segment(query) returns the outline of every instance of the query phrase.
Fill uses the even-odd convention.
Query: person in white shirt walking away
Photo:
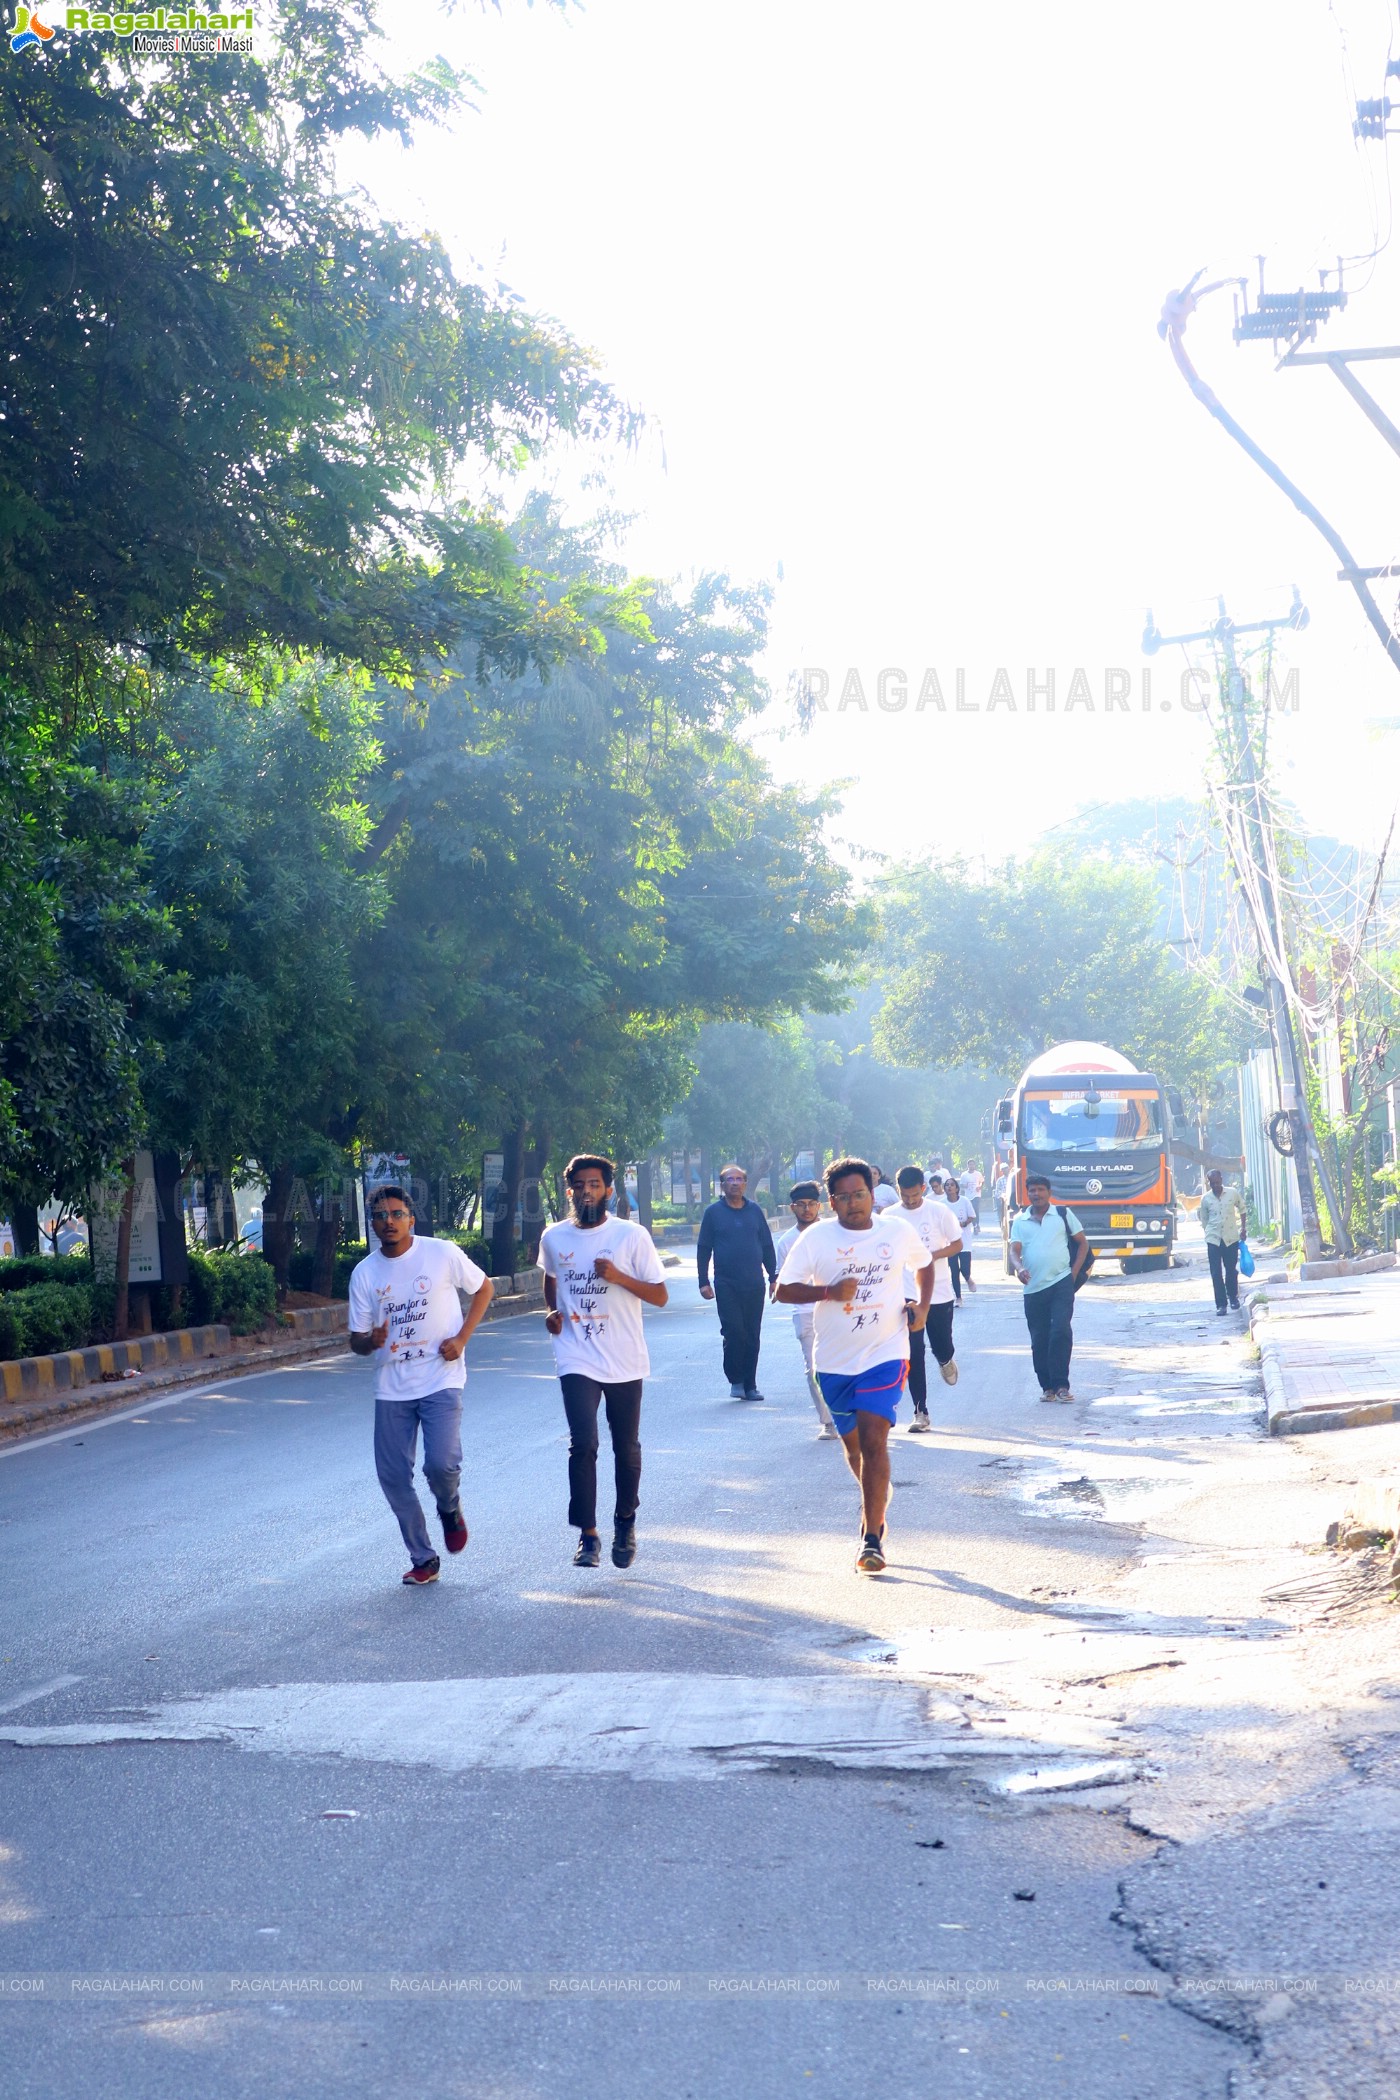
[[[434,1495],[448,1553],[459,1553],[469,1535],[460,1504],[462,1398],[466,1377],[464,1350],[493,1297],[492,1281],[452,1240],[415,1236],[413,1202],[404,1187],[390,1183],[371,1191],[368,1214],[380,1247],[355,1266],[349,1283],[348,1338],[353,1354],[377,1357],[374,1450],[378,1480],[399,1524],[412,1564],[401,1580],[412,1587],[436,1582],[441,1571],[412,1478],[420,1427],[423,1440],[423,1473]],[[464,1317],[458,1293],[469,1295],[470,1305]]]
[[[811,1305],[804,1305],[793,1308],[793,1326],[803,1356],[809,1389],[819,1421],[818,1440],[837,1440],[838,1433],[816,1377],[813,1360],[815,1315]],[[789,1193],[789,1206],[796,1223],[780,1236],[775,1245],[775,1257],[780,1269],[797,1238],[819,1220],[821,1197],[819,1185],[814,1181],[803,1181],[793,1185]],[[771,1295],[776,1295],[776,1276],[771,1287]]]
[[[580,1154],[570,1160],[564,1174],[571,1217],[546,1228],[540,1242],[539,1265],[544,1274],[545,1326],[551,1336],[570,1435],[568,1521],[580,1534],[572,1563],[579,1568],[597,1568],[602,1555],[596,1518],[599,1405],[605,1406],[614,1459],[615,1499],[611,1560],[618,1569],[630,1566],[636,1554],[635,1524],[641,1472],[640,1417],[644,1380],[650,1368],[643,1327],[642,1306],[664,1307],[668,1297],[661,1260],[649,1233],[637,1223],[608,1214],[615,1176],[614,1162],[603,1156]]]
[[[1247,1236],[1247,1215],[1243,1197],[1235,1188],[1225,1188],[1220,1170],[1211,1170],[1208,1176],[1208,1186],[1200,1201],[1198,1216],[1204,1234],[1217,1315],[1224,1317],[1228,1310],[1240,1310],[1238,1292],[1239,1251]]]
[[[873,1165],[871,1170],[874,1177],[873,1204],[877,1214],[895,1205],[899,1201],[897,1189],[888,1182],[882,1169]]]
[[[922,1333],[912,1325],[915,1306],[909,1274],[904,1278],[910,1325],[909,1392],[914,1409],[909,1434],[931,1434],[924,1349],[925,1336],[946,1384],[956,1384],[958,1377],[953,1338],[954,1295],[950,1271],[962,1246],[958,1219],[944,1202],[927,1196],[923,1171],[913,1164],[900,1169],[897,1178],[901,1206],[898,1216],[915,1230],[934,1262],[934,1281]]]
[[[968,1243],[969,1235],[976,1235],[979,1228],[979,1215],[978,1204],[956,1177],[950,1175],[945,1178],[944,1201],[954,1213],[961,1227],[962,1248],[959,1258],[961,1280],[965,1282],[969,1291],[976,1293],[977,1285],[972,1276],[972,1252]]]
[[[826,1170],[826,1187],[836,1216],[799,1234],[778,1277],[778,1302],[815,1307],[814,1366],[862,1494],[862,1543],[855,1567],[873,1575],[885,1570],[885,1516],[890,1494],[889,1433],[907,1376],[911,1333],[923,1328],[933,1284],[933,1262],[925,1245],[895,1209],[874,1213],[874,1172],[866,1161],[850,1158],[834,1161]],[[909,1268],[920,1272],[919,1297],[911,1317],[907,1312],[903,1277]]]

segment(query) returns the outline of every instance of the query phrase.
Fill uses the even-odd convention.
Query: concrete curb
[[[1400,1364],[1395,1371],[1396,1392],[1302,1403],[1289,1399],[1287,1386],[1288,1340],[1291,1321],[1279,1315],[1289,1300],[1271,1302],[1267,1288],[1259,1288],[1247,1295],[1252,1340],[1258,1346],[1269,1435],[1300,1435],[1381,1425],[1400,1420]],[[1370,1274],[1375,1270],[1352,1268],[1346,1274]],[[1374,1263],[1377,1268],[1392,1266],[1388,1259]],[[1319,1294],[1319,1304],[1327,1294]]]
[[[223,1325],[208,1325],[52,1354],[0,1362],[0,1394],[6,1402],[20,1401],[25,1396],[78,1389],[122,1377],[128,1370],[145,1371],[225,1354],[231,1346],[231,1331]]]
[[[95,1383],[35,1382],[21,1398],[0,1400],[0,1442],[13,1441],[101,1413],[122,1409],[152,1393],[244,1373],[276,1368],[304,1357],[322,1354],[346,1333],[348,1307],[336,1306],[301,1309],[282,1316],[292,1327],[291,1334],[236,1350],[228,1328],[181,1330],[170,1336],[140,1337],[140,1343],[177,1342],[188,1336],[222,1335],[225,1349],[196,1361],[191,1352],[177,1349],[173,1359],[156,1360],[138,1376],[102,1381],[101,1371],[137,1369],[136,1361],[99,1363]],[[522,1279],[494,1279],[498,1291],[485,1317],[485,1322],[543,1311],[542,1287],[537,1278],[525,1278],[526,1288],[514,1288]],[[115,1351],[139,1351],[139,1342],[68,1353],[62,1358],[25,1359],[24,1363],[53,1366],[74,1356],[107,1358]]]

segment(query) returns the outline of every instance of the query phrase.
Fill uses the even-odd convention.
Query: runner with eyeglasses
[[[356,1355],[377,1357],[374,1456],[379,1482],[399,1524],[412,1564],[401,1580],[412,1587],[437,1582],[440,1572],[413,1475],[420,1426],[423,1439],[423,1473],[434,1495],[447,1551],[455,1555],[467,1545],[468,1533],[460,1502],[462,1396],[466,1377],[464,1350],[494,1295],[491,1280],[453,1241],[415,1236],[413,1200],[399,1184],[385,1184],[371,1192],[368,1215],[379,1244],[352,1272],[349,1289],[349,1345]],[[464,1318],[458,1292],[471,1298]]]

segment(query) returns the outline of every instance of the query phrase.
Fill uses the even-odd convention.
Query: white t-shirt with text
[[[487,1279],[482,1271],[454,1241],[415,1235],[404,1252],[390,1260],[379,1248],[357,1264],[350,1278],[348,1324],[351,1332],[365,1333],[388,1320],[389,1332],[385,1346],[375,1353],[377,1400],[408,1400],[465,1386],[465,1360],[446,1361],[438,1354],[438,1342],[458,1334],[463,1318],[458,1291],[474,1296]]]
[[[960,1222],[950,1207],[939,1198],[927,1198],[915,1211],[902,1206],[898,1214],[918,1235],[924,1246],[929,1250],[960,1240],[962,1235]],[[949,1259],[936,1262],[931,1304],[943,1304],[952,1301],[954,1296]],[[917,1296],[917,1286],[911,1272],[906,1272],[905,1283],[906,1296]]]
[[[647,1377],[650,1367],[643,1326],[643,1302],[620,1286],[601,1281],[594,1270],[598,1257],[605,1257],[624,1273],[648,1284],[665,1282],[665,1270],[649,1233],[637,1223],[612,1216],[591,1229],[566,1221],[550,1225],[541,1236],[539,1267],[556,1281],[556,1305],[564,1317],[560,1334],[552,1339],[558,1375],[581,1374],[603,1383],[624,1383]]]
[[[931,1258],[927,1247],[897,1210],[886,1210],[864,1231],[850,1231],[834,1220],[817,1223],[801,1234],[786,1255],[778,1283],[828,1285],[854,1275],[860,1286],[851,1302],[824,1300],[813,1305],[816,1370],[850,1376],[874,1365],[909,1357],[909,1331],[905,1315],[904,1271],[926,1268]]]

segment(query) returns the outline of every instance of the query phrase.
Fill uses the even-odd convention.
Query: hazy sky
[[[653,419],[639,454],[605,461],[615,501],[639,514],[624,551],[634,570],[681,577],[711,567],[777,585],[768,675],[779,697],[792,671],[822,668],[832,682],[828,710],[808,736],[780,735],[791,714],[778,705],[759,730],[776,771],[796,779],[851,778],[842,835],[868,849],[1000,854],[1087,803],[1197,791],[1207,731],[1179,708],[1179,656],[1156,659],[1151,712],[1143,712],[1141,632],[1149,604],[1164,628],[1201,625],[1221,591],[1238,619],[1281,610],[1296,582],[1313,620],[1286,648],[1300,675],[1300,710],[1278,733],[1284,786],[1317,827],[1370,843],[1386,828],[1400,783],[1400,741],[1372,725],[1400,715],[1400,687],[1321,541],[1189,396],[1155,330],[1163,296],[1195,272],[1252,276],[1263,253],[1271,290],[1292,290],[1342,254],[1364,258],[1391,230],[1386,147],[1353,142],[1351,95],[1378,96],[1398,15],[1390,0],[1183,0],[1175,7],[873,0],[860,9],[819,0],[595,0],[565,16],[505,0],[501,13],[408,0],[392,17],[396,64],[439,49],[476,74],[480,112],[406,154],[387,148],[354,164],[387,207],[438,228],[461,266],[475,262],[594,348],[615,385]],[[1338,525],[1363,564],[1400,558],[1400,464],[1324,370],[1275,371],[1269,345],[1233,346],[1228,291],[1205,303],[1186,339],[1205,377]],[[1324,332],[1328,346],[1400,341],[1395,253],[1349,270],[1353,302]],[[1026,676],[1055,669],[1059,707],[1026,714]],[[1105,673],[1131,673],[1130,713],[1104,713]],[[1366,377],[1400,420],[1400,371],[1372,364]],[[908,675],[904,709],[877,707],[882,667]],[[947,712],[914,706],[926,670],[937,671]],[[1084,669],[1095,708],[1063,708],[1075,668]],[[998,669],[1006,670],[1018,709],[986,709]],[[836,706],[854,668],[868,708]],[[546,469],[572,498],[577,461]]]

